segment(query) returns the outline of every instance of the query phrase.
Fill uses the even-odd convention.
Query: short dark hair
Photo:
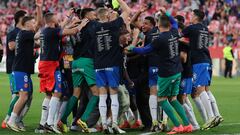
[[[182,29],[182,31],[185,27],[183,23],[179,22],[178,23],[178,28]]]
[[[49,12],[44,15],[44,19],[46,23],[49,23],[54,15],[54,13]]]
[[[150,16],[145,17],[145,20],[149,20],[150,22],[153,26],[156,26],[156,22],[154,18]]]
[[[162,15],[159,19],[159,24],[161,27],[168,28],[170,27],[170,20],[168,16],[164,15]]]
[[[203,21],[204,17],[205,17],[205,13],[202,11],[198,9],[194,9],[196,10],[193,10],[194,15],[198,17],[198,21],[201,21],[199,22]]]
[[[16,24],[18,24],[20,20],[20,18],[24,17],[27,13],[27,12],[23,10],[20,10],[16,12],[14,16],[15,25]]]
[[[24,18],[23,16],[22,23],[23,27],[26,23],[27,22],[35,18],[31,16],[25,16]]]
[[[83,18],[85,17],[87,13],[94,11],[94,9],[90,8],[85,8],[83,9],[82,10],[80,15],[82,19]]]
[[[179,15],[175,16],[175,18],[176,18],[178,22],[183,23],[185,23],[185,18],[183,16]]]

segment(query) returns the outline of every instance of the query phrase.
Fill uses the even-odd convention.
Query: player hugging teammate
[[[11,84],[17,88],[11,92],[16,95],[12,99],[8,115],[1,125],[17,132],[26,131],[24,125],[20,124],[31,103],[33,89],[30,75],[34,73],[35,54],[33,49],[40,46],[40,60],[38,65],[40,82],[40,92],[45,94],[42,104],[42,110],[39,125],[35,131],[37,133],[69,133],[68,116],[74,111],[73,129],[88,133],[95,131],[101,131],[106,134],[114,133],[118,134],[127,133],[120,128],[140,128],[152,132],[166,132],[170,134],[189,133],[201,129],[194,114],[192,105],[188,98],[190,94],[204,121],[203,130],[215,127],[221,123],[223,119],[219,112],[215,99],[209,88],[211,81],[212,66],[211,59],[208,49],[209,39],[209,33],[207,27],[202,24],[205,14],[199,10],[193,10],[190,26],[184,26],[184,16],[172,17],[169,12],[162,8],[153,16],[146,16],[142,22],[139,18],[144,12],[151,8],[151,5],[144,6],[131,18],[131,10],[123,0],[113,0],[111,4],[97,9],[88,8],[78,9],[73,8],[69,10],[67,15],[63,22],[59,22],[56,13],[46,12],[42,15],[42,0],[36,0],[37,17],[26,16],[24,11],[17,12],[15,16],[16,28],[8,34],[8,53],[9,63],[11,63],[11,50],[15,50],[15,57],[11,66],[13,71],[10,76]],[[168,124],[168,118],[173,122],[174,126],[170,131]],[[131,116],[135,122],[130,126]],[[182,124],[176,115],[175,110],[181,119]],[[76,112],[78,101],[80,105]],[[123,124],[119,119],[123,117]]]

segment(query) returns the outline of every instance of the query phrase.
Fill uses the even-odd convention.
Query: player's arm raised
[[[72,20],[73,18],[74,10],[72,9],[71,8],[68,12],[66,17],[62,23],[60,24],[61,28],[65,28]]]
[[[42,20],[43,20],[42,8],[43,6],[43,0],[36,0],[36,4],[37,8],[36,6],[37,12],[37,16],[35,29],[36,33],[38,30],[43,24]]]
[[[126,21],[127,23],[127,20],[131,12],[131,10],[126,3],[127,2],[125,2],[122,0],[117,0],[119,3],[122,10],[121,18],[122,17],[125,23]]]
[[[132,18],[131,20],[131,24],[140,29],[141,29],[142,25],[140,21],[138,21],[139,16],[144,12],[147,11],[148,8],[146,6],[142,6],[140,10],[138,11],[137,12]]]
[[[81,22],[81,24],[74,28],[70,29],[63,29],[62,34],[62,36],[73,35],[77,34],[76,33],[81,31],[83,27],[85,27],[89,21],[88,19],[83,19]]]

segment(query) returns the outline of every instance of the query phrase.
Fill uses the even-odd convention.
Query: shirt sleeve
[[[148,45],[142,48],[133,48],[133,50],[132,51],[139,54],[144,54],[149,53],[153,51],[153,48],[151,44],[148,44]]]
[[[178,24],[176,20],[171,16],[169,16],[170,22],[173,30],[174,29],[178,29]]]

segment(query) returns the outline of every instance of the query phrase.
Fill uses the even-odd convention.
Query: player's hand
[[[129,81],[128,84],[130,88],[134,88],[135,85],[133,81]]]
[[[71,9],[67,11],[66,15],[69,19],[70,18],[74,15],[74,9],[72,7]]]
[[[133,49],[134,48],[136,47],[133,45],[129,45],[129,46],[125,48],[128,52],[131,52]]]
[[[143,13],[147,11],[148,10],[148,6],[145,4],[141,6],[140,12]]]
[[[159,10],[162,14],[162,15],[166,13],[166,11],[167,11],[165,7],[160,7]]]
[[[83,27],[84,27],[88,24],[89,20],[85,18],[85,19],[82,20],[80,26]]]
[[[35,2],[36,6],[41,7],[43,6],[43,0],[35,0]]]

